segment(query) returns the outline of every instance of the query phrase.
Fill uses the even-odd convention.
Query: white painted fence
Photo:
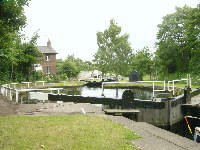
[[[26,92],[41,91],[51,91],[52,94],[54,92],[52,91],[57,91],[57,94],[60,94],[60,90],[64,89],[62,88],[55,88],[39,89],[18,89],[16,88],[16,84],[14,84],[10,83],[12,84],[7,84],[1,85],[1,91],[2,95],[10,99],[11,102],[12,100],[12,98],[15,93],[15,100],[17,104],[19,100],[19,93],[22,92]],[[14,85],[14,88],[11,88],[11,85]],[[41,98],[41,100],[46,99],[46,96],[45,98]],[[30,87],[29,83],[25,83],[29,85],[27,86]],[[43,96],[45,95],[46,94],[45,92]]]

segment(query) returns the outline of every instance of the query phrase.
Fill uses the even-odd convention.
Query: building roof
[[[41,53],[52,53],[57,54],[57,52],[52,48],[50,48],[46,46],[38,46],[38,50],[39,49]]]
[[[49,41],[48,39],[47,46],[38,46],[38,50],[39,49],[41,53],[50,53],[57,54],[57,52],[52,48],[50,40]]]

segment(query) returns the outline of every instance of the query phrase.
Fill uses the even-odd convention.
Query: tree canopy
[[[132,51],[129,41],[128,43],[128,38],[129,38],[128,34],[121,34],[121,27],[117,25],[114,20],[111,20],[110,22],[110,26],[102,32],[98,32],[97,35],[97,40],[98,50],[95,54],[94,57],[94,61],[96,64],[99,70],[104,73],[111,72],[109,73],[114,73],[117,75],[127,75],[127,73],[129,70],[129,68],[131,60]]]
[[[69,78],[76,78],[80,72],[81,71],[93,71],[95,69],[95,65],[92,62],[88,61],[83,61],[83,60],[79,58],[75,58],[74,55],[68,55],[66,59],[64,61],[60,60],[57,60],[57,74],[60,75],[64,75],[68,77]]]
[[[133,55],[132,59],[132,63],[133,69],[138,71],[139,72],[141,77],[145,76],[143,75],[148,75],[152,76],[154,72],[154,67],[153,56],[148,47],[144,47],[144,48],[138,51],[137,51],[135,55]]]
[[[21,81],[22,79],[24,80],[28,80],[32,71],[32,65],[37,62],[37,57],[41,56],[36,46],[37,34],[33,36],[31,40],[28,42],[22,42],[22,39],[26,38],[24,36],[20,34],[20,32],[26,24],[26,18],[24,14],[24,6],[28,5],[29,0],[0,0],[0,77],[2,81],[15,80]]]
[[[200,71],[199,57],[200,55],[200,13],[199,8],[193,8],[186,6],[182,7],[176,7],[176,13],[165,15],[162,22],[163,23],[158,25],[159,30],[157,34],[157,38],[158,40],[157,44],[158,48],[156,52],[157,57],[157,61],[159,61],[159,71],[161,74],[165,74],[165,76],[169,74],[177,74],[180,76],[186,73],[199,73]]]

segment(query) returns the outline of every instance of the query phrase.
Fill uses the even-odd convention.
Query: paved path
[[[71,102],[65,102],[67,103],[56,104],[58,103],[53,103],[35,104],[20,104],[20,105],[16,111],[17,111],[17,115],[34,115],[38,116],[55,115],[59,115],[74,114],[78,113],[95,114],[104,114],[104,113],[101,108],[102,107],[97,107],[96,105],[92,105],[87,103],[76,103],[78,104]]]
[[[200,150],[200,144],[197,143],[193,141],[170,132],[163,129],[158,128],[154,126],[144,122],[136,122],[128,119],[121,116],[107,116],[107,118],[108,118],[115,122],[125,126],[130,129],[136,132],[137,134],[138,135],[142,137],[143,138],[138,139],[133,141],[133,144],[139,147],[140,149],[145,150]]]
[[[191,104],[197,105],[195,104],[200,104],[200,95],[198,95],[191,98]]]

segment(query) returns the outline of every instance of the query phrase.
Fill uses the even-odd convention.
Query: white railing
[[[42,83],[43,87],[44,85],[44,83],[48,81],[35,81],[35,86],[37,86],[37,83]]]
[[[64,89],[62,88],[55,88],[39,89],[17,89],[16,86],[17,83],[10,83],[12,84],[7,84],[1,85],[1,91],[2,95],[10,99],[11,102],[12,100],[12,98],[15,92],[15,99],[17,104],[19,100],[19,94],[20,92],[24,92],[39,91],[51,91],[52,94],[54,92],[52,91],[57,91],[57,94],[60,94],[60,90]],[[28,87],[30,87],[30,86],[28,82],[27,83],[23,82],[26,84],[28,84]],[[11,86],[12,85],[15,87],[11,88]]]
[[[188,84],[191,89],[191,79],[189,76],[189,79],[184,79],[176,80],[168,81],[168,90],[169,92],[172,91],[174,97],[175,93],[175,88],[174,83],[177,82],[183,81],[187,81],[187,86]],[[172,88],[170,91],[170,83],[172,83]]]
[[[104,89],[104,85],[107,84],[124,84],[139,83],[152,83],[153,91],[153,95],[152,96],[154,100],[155,96],[155,92],[164,91],[165,91],[165,81],[137,81],[135,82],[102,82],[102,94],[103,96]],[[155,82],[159,82],[163,83],[163,89],[159,90],[155,90]]]

